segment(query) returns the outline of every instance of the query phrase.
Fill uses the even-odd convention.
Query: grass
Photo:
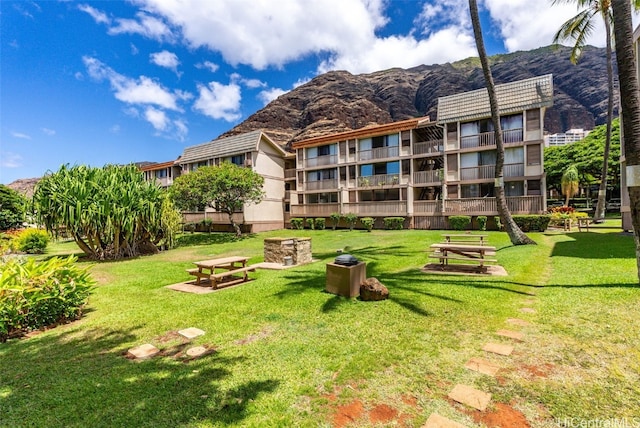
[[[365,411],[351,426],[372,426],[365,413],[384,403],[398,412],[385,426],[403,421],[406,426],[422,426],[432,411],[472,427],[478,415],[446,399],[455,384],[464,383],[493,393],[493,406],[503,402],[523,413],[533,426],[549,426],[565,419],[596,420],[637,417],[640,406],[640,321],[636,313],[640,298],[632,237],[604,228],[590,232],[531,234],[538,246],[513,247],[504,233],[489,232],[489,242],[498,248],[496,257],[509,273],[507,277],[440,276],[421,273],[429,244],[440,241],[440,231],[276,231],[237,239],[224,234],[196,234],[183,236],[184,246],[158,255],[117,262],[87,264],[99,282],[83,320],[0,346],[0,427],[45,426],[117,426],[190,427],[235,426],[268,427],[294,426],[311,427],[337,425],[341,407],[361,401]],[[315,263],[283,271],[258,270],[248,284],[201,296],[167,290],[166,285],[189,279],[185,271],[194,260],[223,255],[248,255],[250,264],[262,261],[263,238],[277,236],[311,236]],[[389,301],[361,302],[324,293],[325,263],[336,257],[336,249],[343,249],[367,262],[367,275],[376,277],[391,290]],[[519,329],[527,335],[511,357],[492,356],[480,350],[486,342],[507,342],[494,335],[499,328]],[[188,344],[215,347],[215,352],[194,361],[183,358],[184,345],[170,332],[194,326],[207,332]],[[464,369],[465,362],[474,357],[487,358],[505,367],[496,379]],[[165,356],[143,361],[130,361],[123,356],[129,348],[148,342],[160,348]],[[56,243],[49,254],[63,254],[78,251],[71,243]],[[529,319],[531,326],[517,328],[504,323],[507,318]],[[519,312],[525,304],[536,309],[535,315]]]

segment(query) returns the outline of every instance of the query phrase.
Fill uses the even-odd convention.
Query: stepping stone
[[[520,341],[523,341],[524,335],[523,333],[509,330],[501,329],[496,332],[496,334],[500,336],[509,338]]]
[[[187,349],[186,354],[191,357],[196,358],[201,356],[207,352],[207,348],[203,346],[198,346]]]
[[[520,311],[524,313],[536,313],[535,309],[526,307],[525,308],[521,308]]]
[[[491,376],[495,376],[497,372],[502,368],[496,364],[489,361],[478,358],[472,358],[465,364],[465,368],[484,374]]]
[[[192,339],[199,336],[203,335],[206,333],[204,331],[197,328],[192,327],[190,328],[189,328],[178,331],[178,333],[188,339]]]
[[[516,318],[509,318],[505,321],[508,323],[513,324],[519,326],[526,326],[530,325],[530,321],[529,323],[528,321]]]
[[[128,350],[128,353],[137,359],[141,359],[150,358],[154,356],[160,352],[160,350],[154,346],[150,344],[144,344],[137,347],[132,348]]]
[[[485,410],[491,399],[491,394],[478,390],[466,385],[458,384],[454,388],[450,393],[448,397],[456,401],[474,408],[481,411]]]
[[[492,343],[487,343],[483,348],[483,350],[489,352],[501,355],[506,356],[510,355],[513,351],[514,347],[512,345]]]
[[[455,422],[436,413],[432,413],[426,422],[421,428],[466,428],[465,426],[459,423]]]

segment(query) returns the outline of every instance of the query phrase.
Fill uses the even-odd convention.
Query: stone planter
[[[366,262],[359,262],[358,264],[351,266],[338,265],[333,263],[327,263],[326,268],[326,291],[330,293],[339,295],[350,298],[359,296],[361,283],[366,279]]]

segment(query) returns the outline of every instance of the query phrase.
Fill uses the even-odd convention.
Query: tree
[[[256,204],[262,200],[264,193],[262,189],[264,182],[264,178],[251,169],[237,166],[227,161],[218,166],[210,166],[200,167],[195,171],[181,176],[176,179],[170,189],[170,193],[177,207],[184,210],[203,209],[208,206],[227,214],[230,222],[237,236],[241,236],[241,229],[235,221],[233,214],[252,202]]]
[[[561,189],[562,193],[565,197],[565,206],[568,206],[570,198],[579,192],[579,176],[577,168],[572,164],[565,172],[562,177],[561,182]]]
[[[508,234],[512,244],[516,245],[537,244],[525,235],[515,222],[508,208],[505,195],[503,174],[504,160],[504,148],[502,136],[502,131],[500,122],[498,102],[492,75],[488,61],[484,44],[476,0],[469,0],[469,5],[473,29],[477,48],[485,79],[490,103],[492,121],[494,129],[494,138],[496,143],[497,153],[495,172],[495,188],[497,207],[500,218]]]
[[[0,185],[0,230],[6,230],[15,228],[21,226],[25,218],[25,210],[26,200],[21,194],[10,188],[4,185]]]
[[[616,44],[616,56],[620,88],[621,111],[624,143],[624,153],[626,162],[627,182],[636,253],[639,280],[640,278],[640,174],[640,168],[640,96],[635,56],[634,55],[631,7],[629,0],[612,0],[612,4],[614,24],[614,32]]]
[[[614,88],[612,60],[611,26],[612,16],[610,5],[610,0],[553,0],[553,4],[566,3],[576,3],[579,8],[585,8],[563,24],[554,37],[554,44],[564,40],[574,40],[574,45],[571,52],[571,60],[575,65],[580,58],[587,39],[593,31],[594,19],[597,15],[601,16],[605,26],[606,40],[607,74],[608,90],[606,136],[604,151],[604,161],[602,165],[601,178],[597,202],[594,214],[594,222],[600,222],[604,220],[606,198],[608,161],[610,152],[612,123],[613,118]]]
[[[145,182],[138,168],[133,165],[125,166],[110,165],[100,168],[64,165],[57,172],[46,175],[36,186],[33,201],[36,219],[55,235],[64,228],[73,238],[80,249],[92,259],[114,259],[158,252],[157,244],[171,233],[162,223],[162,212],[165,198],[163,189],[152,183]]]

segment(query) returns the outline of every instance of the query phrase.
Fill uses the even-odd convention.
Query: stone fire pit
[[[290,263],[294,265],[312,263],[312,257],[311,238],[285,238],[275,237],[264,239],[264,261],[268,263],[276,263],[284,265]],[[289,263],[284,263],[290,261]]]

